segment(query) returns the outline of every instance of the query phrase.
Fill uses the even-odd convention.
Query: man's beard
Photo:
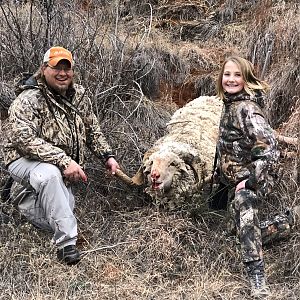
[[[58,94],[65,95],[67,91],[69,88],[69,86],[65,86],[66,85],[62,86],[59,86],[55,87],[55,90]]]

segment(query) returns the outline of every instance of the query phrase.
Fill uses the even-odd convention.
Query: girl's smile
[[[222,80],[222,86],[224,90],[225,91],[230,94],[234,94],[239,92],[243,90],[245,82],[243,78],[242,73],[238,65],[231,61],[228,61],[225,65]]]

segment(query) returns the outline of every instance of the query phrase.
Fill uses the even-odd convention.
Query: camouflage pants
[[[258,218],[258,197],[254,191],[246,189],[242,189],[235,193],[234,199],[232,201],[229,209],[232,217],[235,223],[237,234],[241,249],[242,260],[245,262],[255,261],[262,258],[262,245],[275,240],[288,236],[290,233],[290,223],[289,216],[286,214],[277,215],[272,219],[260,222]]]
[[[242,258],[244,262],[248,262],[257,260],[262,259],[262,242],[261,231],[259,225],[258,213],[257,206],[257,197],[254,191],[243,189],[236,193],[234,198],[231,204],[232,211],[231,212],[236,225],[237,235],[239,239],[241,250]]]

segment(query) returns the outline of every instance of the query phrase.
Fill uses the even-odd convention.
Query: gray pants
[[[54,231],[53,242],[60,248],[70,245],[75,245],[77,238],[77,222],[73,213],[74,207],[74,197],[71,188],[65,185],[60,170],[55,166],[51,164],[20,158],[9,165],[8,169],[15,181],[21,184],[23,187],[18,193],[15,198],[17,202],[20,213],[26,217],[31,222],[39,228]]]

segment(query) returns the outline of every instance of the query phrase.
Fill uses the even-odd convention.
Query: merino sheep
[[[206,177],[211,174],[215,153],[216,142],[218,135],[218,130],[222,107],[222,103],[219,98],[212,96],[202,96],[195,99],[176,111],[167,125],[167,134],[156,141],[152,148],[147,151],[144,155],[142,167],[142,178],[147,186],[145,190],[152,198],[156,204],[172,209],[185,206],[187,204],[195,201],[195,195],[201,195],[201,190]],[[138,183],[141,178],[137,174],[133,179],[133,183]]]

